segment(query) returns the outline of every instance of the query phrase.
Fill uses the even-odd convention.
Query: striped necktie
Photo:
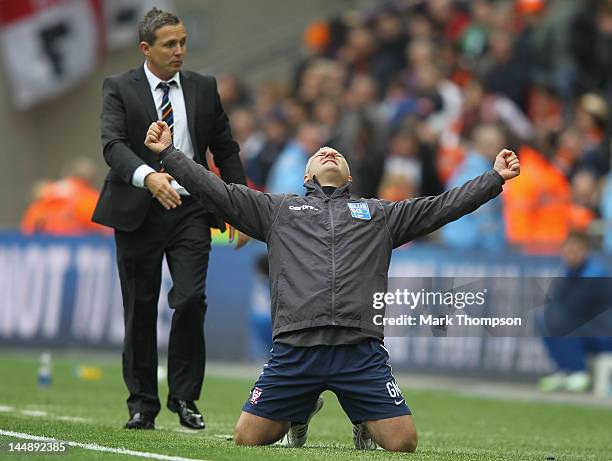
[[[175,81],[168,82],[170,83],[160,82],[157,87],[163,89],[163,96],[161,105],[162,121],[166,122],[170,129],[173,135],[174,123],[173,111],[169,96],[169,92],[171,87],[176,85]]]

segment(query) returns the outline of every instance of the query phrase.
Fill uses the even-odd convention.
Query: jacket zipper
[[[332,325],[335,325],[335,275],[336,270],[335,265],[335,229],[333,216],[332,209],[332,201],[328,199],[328,207],[330,219],[331,231],[331,252],[332,264],[331,293],[331,315]]]

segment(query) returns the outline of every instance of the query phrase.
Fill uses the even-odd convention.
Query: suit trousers
[[[162,262],[165,254],[173,284],[168,296],[168,302],[173,311],[168,348],[168,375],[169,397],[186,400],[199,400],[205,369],[205,352],[204,321],[206,309],[205,285],[210,249],[210,228],[203,209],[192,197],[183,196],[182,205],[172,210],[166,210],[154,199],[143,222],[134,232],[115,231],[116,252],[123,299],[125,332],[123,350],[123,377],[129,391],[127,402],[130,415],[140,412],[154,418],[160,411],[157,382],[157,317],[162,271]]]

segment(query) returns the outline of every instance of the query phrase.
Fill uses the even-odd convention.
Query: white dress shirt
[[[194,158],[194,151],[189,132],[188,125],[185,102],[180,80],[180,75],[178,72],[165,83],[176,82],[176,85],[170,85],[169,96],[170,102],[172,106],[174,122],[173,137],[173,143],[175,147],[183,152],[188,158]],[[157,86],[163,81],[150,71],[145,61],[144,66],[144,71],[148,81],[155,104],[158,120],[162,120],[161,108],[164,91]],[[156,171],[146,164],[137,168],[134,173],[132,179],[133,186],[144,188],[144,181],[146,176]],[[181,195],[190,195],[187,191],[174,180],[171,183],[172,187]]]

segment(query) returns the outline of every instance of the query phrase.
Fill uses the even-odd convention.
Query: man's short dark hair
[[[161,28],[168,25],[178,25],[181,21],[175,14],[161,10],[155,7],[154,7],[145,14],[138,26],[139,40],[149,43],[150,45],[154,44],[156,37],[156,31]]]

